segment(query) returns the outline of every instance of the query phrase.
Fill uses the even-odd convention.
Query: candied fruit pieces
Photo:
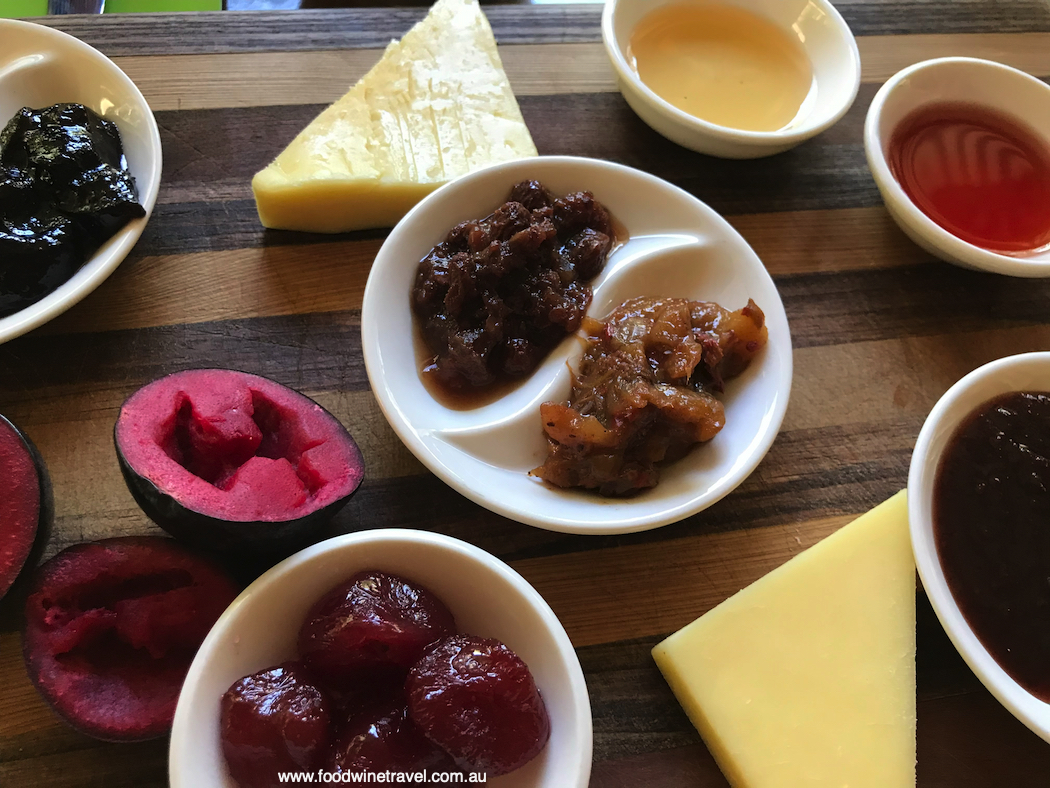
[[[343,727],[328,758],[327,770],[336,773],[375,772],[394,771],[415,774],[423,771],[448,773],[459,771],[451,757],[426,737],[410,719],[403,698],[394,698],[356,715]],[[427,781],[408,784],[431,784]]]
[[[330,702],[323,692],[313,684],[305,668],[300,663],[290,662],[246,676],[235,683],[223,696],[221,704],[220,731],[222,749],[232,777],[242,788],[266,788],[285,784],[278,778],[279,772],[314,771],[323,766],[332,738],[332,724]]]
[[[406,683],[410,717],[428,738],[450,754],[462,770],[497,776],[517,769],[532,759],[543,749],[550,735],[550,722],[545,705],[529,669],[519,657],[500,641],[467,635],[453,635],[434,644],[411,670]]]
[[[323,684],[339,691],[359,682],[394,676],[401,678],[421,655],[427,645],[455,630],[454,618],[445,605],[427,589],[402,579],[379,571],[367,571],[358,574],[320,599],[308,614],[299,636],[299,654]]]
[[[337,775],[394,772],[416,775],[469,771],[495,776],[513,771],[538,755],[550,737],[550,723],[546,707],[527,665],[502,642],[453,633],[455,621],[441,600],[413,582],[373,569],[356,575],[321,598],[310,611],[300,632],[300,662],[289,663],[251,675],[234,684],[222,699],[221,742],[231,773],[244,788],[273,785],[273,775],[280,771],[326,771],[334,774],[326,781],[342,781]]]

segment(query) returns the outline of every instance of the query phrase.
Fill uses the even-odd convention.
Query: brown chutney
[[[935,542],[947,584],[967,622],[993,658],[1021,686],[1044,701],[1050,701],[1050,392],[1015,392],[995,398],[974,410],[954,433],[942,457],[934,483],[933,517]]]
[[[420,335],[428,351],[420,372],[428,389],[447,406],[462,408],[479,406],[530,374],[556,345],[579,328],[592,298],[591,282],[603,269],[615,238],[615,225],[607,210],[587,191],[556,197],[535,180],[520,182],[511,188],[508,201],[483,219],[459,223],[419,263],[410,298]]]

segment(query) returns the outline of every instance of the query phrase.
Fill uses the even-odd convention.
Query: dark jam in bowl
[[[947,584],[963,615],[983,645],[1003,669],[1028,692],[1050,703],[1050,392],[1015,392],[993,399],[972,412],[954,434],[941,459],[934,485],[934,537]]]
[[[947,231],[970,244],[1001,253],[1024,254],[1040,250],[1050,244],[1050,150],[1042,137],[1009,117],[973,104],[937,103],[916,110],[898,125],[891,137],[887,157],[895,178],[918,208]]]

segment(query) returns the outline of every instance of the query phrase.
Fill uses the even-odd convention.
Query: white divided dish
[[[392,232],[375,259],[365,291],[362,312],[362,344],[369,381],[383,411],[400,438],[429,469],[462,494],[493,511],[521,522],[560,532],[603,534],[639,531],[678,521],[720,500],[747,477],[770,448],[785,414],[792,378],[792,351],[787,318],[775,285],[754,251],[721,216],[691,195],[654,176],[613,163],[572,157],[541,157],[502,164],[470,174],[439,189],[414,208]],[[739,309],[752,298],[765,313],[770,341],[743,375],[727,383],[725,392],[726,426],[715,438],[664,469],[658,486],[628,499],[602,498],[592,491],[559,489],[529,475],[546,457],[546,443],[538,410],[544,401],[568,401],[571,385],[570,365],[578,361],[584,346],[580,337],[568,337],[524,383],[493,403],[471,410],[453,410],[436,401],[421,381],[416,348],[416,330],[409,299],[419,261],[459,222],[485,217],[506,200],[514,183],[536,178],[557,196],[586,189],[605,205],[630,236],[612,255],[594,284],[594,298],[588,314],[602,319],[626,299],[639,296],[678,297],[717,302],[728,309]]]
[[[959,426],[977,408],[992,399],[1011,392],[1050,390],[1050,352],[1034,352],[1007,357],[987,364],[968,374],[951,387],[935,405],[922,427],[912,456],[908,481],[910,531],[917,567],[923,586],[944,629],[968,665],[987,688],[1012,714],[1043,739],[1050,742],[1050,705],[1027,691],[1002,668],[972,630],[950,590],[939,558],[934,531],[934,487],[942,456]]]
[[[537,591],[509,566],[477,547],[443,535],[405,529],[367,531],[327,540],[291,556],[256,580],[229,607],[209,633],[193,661],[179,697],[169,751],[170,788],[237,788],[226,768],[219,736],[220,698],[232,684],[244,676],[294,658],[298,631],[310,607],[323,595],[361,570],[379,569],[419,583],[440,597],[454,614],[459,631],[500,640],[517,653],[528,666],[543,697],[551,722],[550,741],[540,754],[521,769],[485,783],[498,788],[587,788],[592,761],[592,720],[585,681],[578,658],[560,622]]]
[[[869,166],[889,213],[904,232],[923,249],[944,260],[964,267],[1019,277],[1050,277],[1050,248],[1023,254],[1003,254],[968,243],[940,226],[917,207],[894,176],[888,160],[889,145],[894,131],[901,122],[920,107],[938,103],[965,103],[987,108],[1019,121],[1044,142],[1045,148],[1050,149],[1050,86],[1026,73],[996,62],[971,58],[951,57],[924,61],[901,70],[882,86],[871,103],[865,122],[864,143]]]
[[[90,46],[69,35],[41,25],[13,20],[0,20],[0,129],[25,105],[37,109],[59,103],[81,103],[118,125],[130,171],[135,179],[145,216],[130,222],[98,249],[70,279],[39,301],[15,313],[0,319],[0,344],[37,327],[67,310],[91,292],[115,270],[137,241],[145,227],[156,201],[160,183],[162,158],[160,136],[153,114],[138,88],[112,61]]]
[[[733,129],[702,120],[676,107],[661,97],[644,83],[628,62],[627,51],[631,36],[640,21],[655,10],[670,4],[706,4],[711,0],[607,0],[602,17],[603,42],[617,76],[619,87],[629,105],[650,127],[677,144],[702,153],[725,158],[744,159],[770,156],[790,149],[830,127],[848,111],[858,93],[861,75],[860,58],[856,42],[846,22],[829,0],[717,0],[722,4],[738,7],[771,21],[801,43],[812,65],[815,83],[807,100],[808,112],[786,128],[767,132]]]

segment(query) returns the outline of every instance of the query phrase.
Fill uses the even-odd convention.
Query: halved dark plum
[[[4,417],[0,415],[0,599],[5,596],[24,567],[35,563],[48,538],[53,517],[53,507],[50,481],[43,460],[28,437]],[[30,560],[35,553],[37,558]]]
[[[124,537],[73,545],[43,564],[33,581],[26,604],[23,649],[28,675],[55,711],[81,732],[108,741],[136,741],[163,735],[171,726],[180,689],[194,655],[212,625],[238,593],[238,587],[212,562],[192,554],[173,540],[161,537]]]
[[[174,373],[140,388],[123,404],[115,428],[115,442],[123,476],[134,498],[152,520],[173,535],[201,548],[223,552],[246,551],[267,553],[299,548],[349,500],[363,478],[363,461],[355,441],[342,424],[313,400],[266,378],[232,370],[206,369]]]
[[[280,772],[315,771],[323,765],[333,738],[333,724],[330,700],[314,683],[302,663],[290,662],[251,674],[235,682],[224,695],[221,702],[220,733],[223,752],[231,775],[238,784],[247,788],[269,788],[284,784],[279,778]]]
[[[546,744],[550,735],[550,722],[546,707],[527,665],[508,647],[497,640],[457,633],[433,645],[411,670],[405,685],[410,717],[428,738],[451,755],[459,767],[468,772],[485,772],[492,778],[516,770],[536,756]]]
[[[323,685],[337,691],[345,691],[361,684],[403,680],[409,669],[419,658],[427,645],[455,631],[454,617],[441,600],[425,588],[395,576],[374,569],[357,574],[322,597],[309,611],[298,638],[299,655]]]
[[[460,771],[450,756],[427,738],[409,718],[404,698],[393,698],[361,712],[351,718],[341,730],[328,758],[327,770],[334,773],[384,772],[389,771],[406,773],[412,775],[426,771],[427,779],[407,784],[430,785],[433,781],[428,778],[435,772],[450,773]]]

